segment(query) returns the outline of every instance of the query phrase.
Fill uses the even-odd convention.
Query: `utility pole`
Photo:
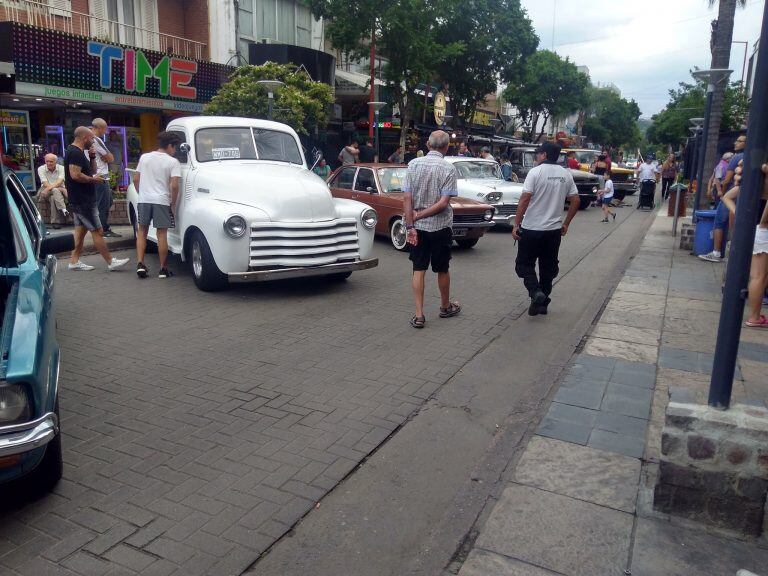
[[[376,56],[375,35],[376,28],[375,19],[372,28],[369,60],[370,58],[370,91],[369,102],[373,102],[376,101],[375,94],[375,60]],[[374,109],[370,106],[368,115],[369,123],[369,127],[368,134],[369,138],[374,138]]]

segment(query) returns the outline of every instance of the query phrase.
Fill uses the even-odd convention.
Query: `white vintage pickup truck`
[[[377,216],[375,210],[360,202],[333,198],[326,183],[307,168],[300,141],[294,130],[282,123],[248,118],[200,116],[174,119],[165,129],[179,134],[183,140],[177,156],[182,166],[182,180],[176,213],[176,227],[168,231],[169,250],[191,264],[194,281],[200,289],[210,291],[222,289],[230,282],[245,282],[325,275],[341,279],[355,271],[377,266],[378,260],[371,255]],[[137,204],[142,200],[131,182],[127,193],[131,222],[136,225]],[[148,240],[156,242],[156,231],[151,227]]]

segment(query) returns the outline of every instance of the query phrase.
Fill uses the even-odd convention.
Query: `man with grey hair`
[[[430,135],[428,142],[429,153],[422,157],[414,159],[409,162],[404,184],[404,216],[407,233],[407,242],[411,245],[410,258],[413,264],[412,288],[415,304],[415,312],[410,323],[415,328],[424,328],[426,320],[423,309],[426,271],[431,262],[433,272],[437,273],[441,302],[439,317],[446,318],[458,315],[461,309],[458,303],[450,301],[450,285],[449,264],[451,253],[453,213],[450,204],[450,198],[457,195],[457,177],[455,167],[444,159],[450,143],[449,135],[440,129]]]
[[[50,153],[45,155],[43,164],[37,170],[41,185],[38,191],[38,200],[43,201],[50,200],[50,215],[52,227],[57,230],[62,222],[66,222],[66,218],[69,214],[66,208],[65,200],[67,193],[64,185],[65,175],[63,166],[57,163],[57,155]]]
[[[104,140],[108,129],[107,122],[101,118],[95,118],[92,122],[93,143],[89,151],[90,157],[95,159],[96,165],[96,174],[102,177],[103,181],[96,185],[97,202],[99,211],[99,217],[104,231],[103,235],[106,237],[119,237],[120,235],[111,231],[108,222],[109,213],[112,203],[112,193],[109,182],[109,163],[114,162],[114,156],[108,149]]]

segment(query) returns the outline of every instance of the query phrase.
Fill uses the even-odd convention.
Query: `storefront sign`
[[[16,75],[17,93],[41,97],[99,103],[119,104],[136,107],[199,112],[204,104],[211,100],[233,69],[220,64],[181,58],[159,52],[106,43],[80,36],[8,22],[0,23],[0,34],[10,30],[11,42],[4,46],[0,43],[0,53],[10,49],[10,54],[0,54],[0,60],[13,60]]]
[[[443,92],[436,92],[434,100],[434,113],[435,121],[438,126],[442,126],[445,121],[445,115],[447,106],[445,96]]]
[[[17,111],[4,109],[0,109],[0,124],[7,126],[27,126],[27,113],[23,111]]]
[[[490,113],[478,110],[474,114],[472,124],[482,126],[491,126],[491,118],[494,116]]]

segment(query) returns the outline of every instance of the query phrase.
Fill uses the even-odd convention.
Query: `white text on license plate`
[[[454,227],[452,230],[453,237],[461,237],[466,236],[468,229],[466,228],[458,228]]]

